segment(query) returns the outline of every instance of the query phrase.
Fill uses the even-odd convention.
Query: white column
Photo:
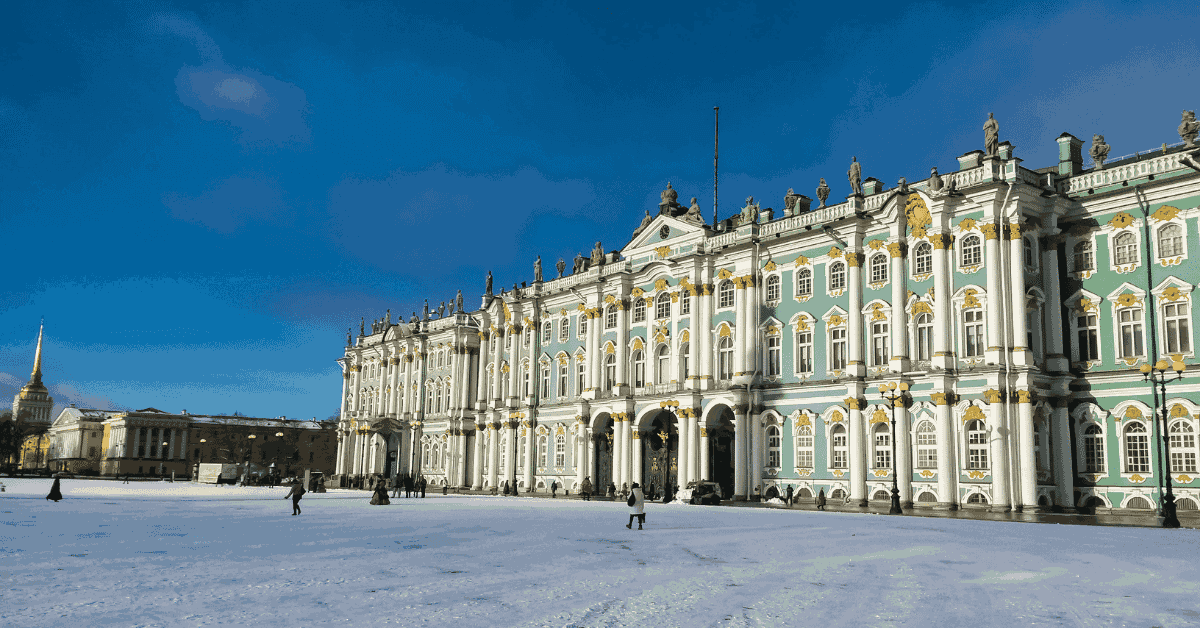
[[[757,316],[759,305],[757,282],[757,271],[756,266],[752,266],[750,274],[743,278],[745,287],[743,296],[746,326],[746,333],[743,337],[742,349],[745,355],[744,369],[748,374],[760,369],[759,355],[757,349],[759,331],[758,327],[759,321]]]
[[[138,454],[138,449],[141,443],[141,430],[137,427],[133,427],[133,435],[134,433],[132,453],[131,457],[142,458]]]
[[[487,396],[488,378],[487,365],[489,360],[490,340],[486,333],[480,331],[479,335],[480,341],[479,359],[477,367],[477,373],[476,409],[482,411],[488,402]]]
[[[848,448],[850,472],[850,499],[860,506],[865,506],[867,502],[866,484],[867,466],[867,449],[865,441],[867,437],[861,406],[862,402],[857,393],[857,386],[852,385],[849,392],[853,395],[845,400],[849,411],[849,439]]]
[[[711,478],[709,457],[709,440],[706,426],[699,426],[699,433],[700,461],[699,476],[701,480],[708,480]]]
[[[931,234],[930,239],[933,245],[933,258],[935,282],[934,309],[935,313],[934,328],[934,353],[932,365],[937,368],[949,369],[954,367],[953,352],[951,348],[951,330],[953,322],[951,311],[950,265],[947,248],[949,236],[945,234]]]
[[[697,412],[693,409],[688,409],[685,420],[688,425],[688,456],[687,460],[689,481],[693,481],[702,479],[699,474],[700,470],[699,459],[700,455],[700,438]]]
[[[629,371],[628,338],[629,334],[627,311],[624,305],[617,302],[617,324],[616,353],[616,383],[620,386],[632,386],[631,375]],[[643,354],[645,359],[649,351],[649,342]]]
[[[482,473],[484,456],[484,436],[486,433],[486,423],[483,424],[475,423],[475,437],[473,451],[473,458],[472,479],[471,486],[472,490],[481,490],[483,485],[483,477]]]
[[[489,452],[490,456],[489,471],[489,486],[495,489],[499,484],[499,454],[500,450],[499,435],[499,431],[500,423],[493,418],[493,421],[489,423],[488,427],[489,433]]]
[[[689,426],[686,415],[689,412],[685,409],[676,409],[675,414],[677,430],[678,449],[677,482],[681,490],[685,487],[690,479],[688,475],[688,460],[690,456],[690,447]]]
[[[936,405],[935,413],[937,422],[937,471],[939,504],[950,509],[957,509],[959,500],[958,495],[957,478],[958,468],[955,451],[956,434],[952,424],[952,411],[947,397],[948,393],[934,393],[930,395]]]
[[[755,494],[756,489],[760,497],[765,494],[765,490],[762,486],[762,462],[763,434],[761,414],[752,411],[748,413],[749,445],[749,461],[748,470],[749,474],[747,490],[749,495]]]
[[[509,480],[511,488],[515,489],[517,484],[517,472],[519,461],[517,454],[517,433],[516,428],[518,424],[516,420],[509,420],[507,423],[508,439],[507,452],[508,464],[506,470],[506,479]]]
[[[859,376],[865,375],[866,371],[863,347],[863,296],[862,292],[863,288],[861,263],[863,259],[863,254],[856,251],[847,251],[846,256],[848,271],[847,275],[848,289],[848,326],[847,330],[848,340],[848,374]]]
[[[522,425],[525,432],[524,477],[524,481],[526,492],[532,492],[534,485],[535,460],[534,455],[535,440],[536,436],[533,427],[533,422],[529,420],[523,420]]]
[[[522,365],[522,360],[524,356],[523,345],[524,333],[520,330],[515,330],[510,327],[510,334],[516,333],[514,339],[513,337],[509,378],[510,390],[507,401],[510,407],[516,407],[518,401],[524,394],[522,376],[524,372]]]
[[[635,482],[641,486],[643,481],[642,449],[641,432],[632,431],[631,436],[631,469],[632,473],[631,480],[631,485]],[[642,485],[643,491],[645,487]]]
[[[1009,314],[1012,321],[1013,336],[1012,364],[1019,366],[1026,366],[1032,361],[1027,349],[1027,331],[1025,281],[1023,255],[1023,242],[1019,223],[1015,221],[1009,225],[1010,251],[1010,262],[1011,310]]]
[[[1002,314],[1003,292],[1001,274],[1002,261],[998,236],[999,228],[994,224],[989,223],[980,225],[985,237],[985,260],[986,286],[988,298],[987,317],[987,338],[988,344],[985,355],[987,364],[1001,364],[1002,338],[1002,332],[1004,325]]]
[[[748,371],[753,369],[748,365],[750,356],[746,355],[744,348],[747,335],[753,333],[747,320],[746,311],[746,291],[743,278],[739,277],[733,279],[735,287],[735,316],[734,359],[733,369],[735,377],[744,375]]]
[[[692,326],[692,354],[691,359],[695,365],[699,384],[698,389],[706,390],[711,386],[712,376],[712,286],[701,282],[697,287],[700,294],[696,299],[696,306],[699,314]]]
[[[587,469],[587,453],[586,426],[581,418],[577,420],[575,434],[572,439],[575,446],[573,450],[573,462],[575,466],[576,474],[576,491],[580,490],[578,487],[582,485]]]
[[[1071,427],[1066,398],[1055,399],[1056,404],[1052,415],[1053,419],[1051,432],[1054,443],[1054,472],[1056,481],[1057,499],[1057,505],[1067,508],[1071,508],[1075,506],[1073,491],[1074,470],[1072,466],[1070,433]]]
[[[172,460],[176,458],[176,450],[177,430],[173,428],[166,430],[168,435],[165,440],[168,444],[164,452],[164,457],[168,460]],[[82,441],[83,431],[78,432],[81,445],[80,444],[80,449],[82,452]]]
[[[891,359],[889,365],[891,371],[899,373],[907,370],[909,361],[909,349],[907,337],[908,325],[906,305],[907,301],[907,280],[908,276],[905,259],[906,250],[904,242],[897,241],[888,245],[890,257],[891,303],[890,329],[891,333]],[[899,233],[893,233],[893,237],[900,238],[903,233],[903,226],[899,226]]]
[[[1045,237],[1045,243],[1043,247],[1042,280],[1046,293],[1045,314],[1046,312],[1044,332],[1041,336],[1046,339],[1047,367],[1050,372],[1065,372],[1068,368],[1068,360],[1065,355],[1062,333],[1062,301],[1060,289],[1061,276],[1059,272],[1057,248],[1063,237],[1057,234]]]
[[[747,457],[746,453],[748,437],[748,404],[736,404],[734,409],[735,413],[734,466],[735,470],[734,487],[734,499],[744,501],[747,496]]]
[[[898,487],[901,501],[904,507],[911,507],[912,499],[912,477],[913,473],[912,446],[910,435],[910,416],[907,406],[901,404],[895,407],[895,425],[894,434],[896,449],[896,459],[894,463],[894,471],[897,475]]]
[[[992,493],[991,510],[1008,510],[1011,506],[1009,482],[1010,472],[1008,463],[1007,438],[1008,431],[1006,425],[1004,413],[1006,404],[998,393],[992,399],[989,408],[989,439],[991,462]]]
[[[1020,499],[1024,510],[1031,511],[1037,508],[1037,484],[1036,465],[1034,457],[1034,444],[1033,412],[1031,394],[1030,390],[1017,390],[1016,404],[1020,429],[1019,438],[1020,447],[1019,451],[1020,475]]]
[[[180,459],[187,459],[188,435],[189,430],[185,429],[181,430],[180,437]]]
[[[621,453],[622,457],[621,466],[622,483],[627,484],[632,482],[631,464],[632,458],[632,440],[631,436],[632,418],[628,413],[623,413],[623,419],[620,424],[622,436],[622,446]]]

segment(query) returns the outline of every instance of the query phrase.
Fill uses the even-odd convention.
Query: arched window
[[[914,355],[918,361],[930,361],[933,351],[933,327],[932,316],[926,312],[918,315],[915,322],[916,330]]]
[[[633,322],[644,322],[646,318],[646,307],[644,299],[640,298],[634,297],[633,302]]]
[[[803,329],[798,328],[795,335],[796,348],[795,346],[796,373],[808,374],[813,372],[813,340],[812,329],[807,325],[803,325]]]
[[[964,267],[981,265],[982,259],[982,249],[979,237],[972,234],[963,238],[961,242],[962,255],[960,264]]]
[[[720,339],[718,346],[718,380],[725,381],[731,380],[733,376],[733,343],[731,337],[724,337]]]
[[[925,420],[919,423],[916,430],[917,468],[930,469],[935,469],[937,466],[937,439],[935,427],[931,421]]]
[[[1186,421],[1178,421],[1170,426],[1170,435],[1171,473],[1196,473],[1196,441],[1193,428]]]
[[[781,433],[779,428],[774,425],[769,425],[766,430],[767,452],[767,466],[771,468],[778,468],[782,466],[781,459]]]
[[[832,447],[830,463],[830,468],[837,469],[843,469],[848,468],[848,445],[846,428],[839,424],[833,427],[830,434]]]
[[[1173,257],[1181,256],[1183,253],[1183,230],[1181,226],[1177,224],[1167,224],[1158,230],[1158,253],[1160,258]]]
[[[811,469],[813,466],[813,453],[814,441],[811,427],[806,425],[799,428],[797,435],[796,447],[797,453],[796,466],[802,468],[807,468]]]
[[[812,296],[812,271],[806,267],[798,271],[796,275],[796,296]]]
[[[617,309],[615,305],[608,305],[605,311],[605,329],[612,329],[616,327],[617,323]]]
[[[1075,244],[1073,248],[1073,270],[1077,272],[1083,271],[1094,270],[1094,257],[1092,241],[1089,239],[1085,239]]]
[[[569,338],[570,319],[568,317],[564,317],[560,322],[559,341],[562,342],[566,342]]]
[[[587,334],[588,326],[588,319],[586,314],[580,314],[578,321],[578,336],[581,338],[585,338]]]
[[[1125,450],[1125,473],[1149,473],[1150,469],[1148,438],[1145,426],[1140,423],[1134,422],[1129,424],[1124,428]]]
[[[434,384],[432,380],[426,382],[426,389],[427,395],[426,412],[432,413],[435,412],[435,400],[436,396],[434,388]]]
[[[555,437],[555,466],[561,468],[565,466],[566,462],[566,440],[564,435],[560,434]]]
[[[656,384],[662,385],[668,383],[669,373],[669,364],[670,356],[668,346],[664,344],[659,346],[656,351]]]
[[[1104,473],[1106,467],[1105,442],[1102,430],[1098,425],[1092,424],[1085,429],[1083,438],[1084,458],[1084,471],[1088,473]]]
[[[645,358],[643,350],[635,350],[632,357],[633,371],[633,386],[636,388],[641,388],[645,386]]]
[[[656,300],[656,319],[667,319],[671,317],[671,296],[666,292],[659,294]]]
[[[845,290],[846,282],[846,277],[845,264],[841,262],[836,262],[831,265],[829,271],[829,291]]]
[[[769,302],[778,302],[781,298],[781,280],[779,275],[770,275],[766,281],[766,300]]]
[[[443,385],[442,391],[443,391],[443,407],[447,413],[450,409],[450,405],[451,393],[452,388],[450,380],[446,380]]]
[[[880,253],[871,257],[870,262],[870,283],[880,283],[888,281],[888,259],[886,254]]]
[[[548,441],[547,436],[543,435],[538,438],[538,466],[544,468],[548,466]]]
[[[531,375],[528,363],[527,362],[522,364],[521,371],[523,396],[528,397],[532,395],[531,380]]]
[[[988,441],[984,422],[980,420],[972,420],[966,424],[968,451],[968,469],[984,470],[990,468],[988,462]]]
[[[877,423],[873,431],[874,433],[874,468],[879,469],[892,469],[891,450],[891,436],[888,423]]]
[[[548,321],[543,324],[543,331],[542,344],[549,344],[552,339],[552,329],[553,327],[552,322]]]
[[[1120,265],[1135,264],[1138,260],[1138,254],[1136,236],[1131,232],[1125,232],[1116,236],[1113,242],[1115,264]]]
[[[771,378],[778,377],[781,373],[781,363],[782,359],[781,344],[781,336],[778,332],[774,332],[766,337],[766,351],[765,358],[766,362],[764,370],[766,377]]]
[[[932,247],[930,243],[926,242],[921,242],[915,248],[913,256],[914,274],[919,275],[924,275],[932,273]]]
[[[607,390],[611,390],[616,384],[616,358],[614,354],[607,354],[605,358],[605,383],[604,388]]]
[[[718,291],[718,308],[731,308],[734,304],[734,287],[732,281],[728,280],[724,280],[719,284]]]
[[[430,443],[426,442],[422,448],[422,466],[430,467],[431,463],[431,447]]]

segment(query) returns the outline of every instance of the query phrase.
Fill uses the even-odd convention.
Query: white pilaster
[[[1025,511],[1031,511],[1037,508],[1037,475],[1036,462],[1034,456],[1034,438],[1032,401],[1030,391],[1026,390],[1018,390],[1015,403],[1019,425],[1020,502]]]
[[[1010,262],[1011,310],[1008,315],[1011,320],[1013,332],[1012,343],[1012,364],[1019,366],[1028,366],[1032,359],[1027,349],[1026,291],[1023,256],[1023,242],[1020,225],[1015,220],[1009,225]]]

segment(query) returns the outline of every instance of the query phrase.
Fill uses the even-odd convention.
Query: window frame
[[[964,470],[973,470],[990,471],[990,462],[989,458],[990,450],[989,437],[986,423],[979,419],[973,419],[965,424],[963,430],[967,465]]]
[[[782,282],[781,277],[778,273],[774,273],[767,276],[765,282],[764,296],[765,300],[768,304],[778,304],[782,298]]]
[[[926,417],[918,418],[914,432],[913,446],[915,450],[914,461],[917,461],[913,468],[937,470],[938,466],[938,436],[936,426],[933,421]]]
[[[933,273],[933,248],[930,242],[922,240],[913,247],[912,264],[912,274],[915,281],[917,277],[925,278]],[[925,266],[925,270],[922,270],[922,266]]]
[[[716,344],[717,358],[717,366],[716,373],[718,381],[731,381],[733,377],[733,359],[734,343],[731,336],[725,336],[719,338]]]
[[[672,302],[671,295],[666,292],[661,292],[655,299],[655,320],[660,321],[669,320],[672,316]]]
[[[813,469],[815,465],[815,437],[811,425],[802,425],[796,429],[795,448],[796,453],[795,468]]]
[[[1130,421],[1121,427],[1122,461],[1123,474],[1141,474],[1145,476],[1151,476],[1152,462],[1149,437],[1150,433],[1141,421]],[[1130,434],[1135,434],[1140,441],[1138,448],[1131,447]],[[1136,462],[1134,457],[1137,453],[1141,453]]]
[[[889,423],[877,423],[871,431],[872,435],[872,445],[873,455],[872,459],[873,469],[881,470],[886,469],[890,471],[893,467],[891,443],[892,437]],[[881,464],[881,462],[886,462],[886,464]]]
[[[960,270],[979,268],[983,263],[983,239],[977,234],[971,233],[962,237],[959,241],[960,254],[958,256]]]
[[[827,265],[827,292],[831,294],[844,292],[847,287],[847,266],[845,262],[838,260]]]
[[[848,444],[848,431],[840,422],[835,424],[830,428],[829,439],[829,448],[830,452],[828,468],[848,470],[848,453],[849,449]]]
[[[735,290],[733,282],[729,279],[724,279],[718,283],[717,296],[717,310],[733,309],[736,303]]]
[[[869,266],[870,284],[875,285],[884,285],[888,283],[890,278],[888,254],[884,253],[876,253],[869,258]]]
[[[635,323],[644,323],[646,320],[646,307],[644,298],[640,297],[634,297],[632,317],[632,321]]]
[[[811,268],[807,267],[797,268],[794,284],[795,294],[796,298],[809,298],[813,296],[813,272]]]

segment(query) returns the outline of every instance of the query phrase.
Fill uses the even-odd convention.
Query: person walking
[[[393,476],[391,480],[392,488],[392,493],[391,497],[396,498],[399,496],[400,484],[400,477],[398,474]]]
[[[817,509],[823,511],[824,511],[826,503],[826,498],[825,493],[823,488],[819,492],[817,499]]]
[[[582,499],[589,502],[592,490],[592,486],[590,480],[590,476],[585,477],[580,487]]]
[[[556,493],[558,486],[558,485],[556,480],[552,480],[551,486],[552,498],[556,498]]]
[[[301,482],[297,480],[292,484],[290,492],[283,498],[286,499],[291,498],[293,505],[293,516],[301,514],[301,510],[299,504],[303,494],[306,492]]]
[[[411,495],[413,484],[412,477],[406,474],[403,479],[405,495],[404,494],[405,498],[409,498]]]
[[[60,478],[55,477],[50,491],[46,498],[47,500],[51,500],[57,503],[59,501],[63,499],[61,491]]]
[[[639,484],[635,482],[632,485],[627,504],[631,509],[629,521],[626,527],[631,530],[635,516],[638,520],[639,530],[643,530],[643,525],[645,521],[645,513],[644,511],[645,499]]]
[[[793,504],[794,491],[792,485],[788,484],[786,492],[786,502],[788,507],[791,507]]]
[[[426,494],[427,480],[422,476],[419,482],[420,484],[420,497],[425,499]]]

